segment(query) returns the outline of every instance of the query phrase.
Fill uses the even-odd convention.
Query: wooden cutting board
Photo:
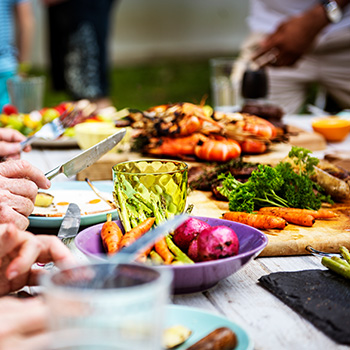
[[[284,230],[261,230],[268,236],[268,244],[265,249],[261,252],[260,256],[272,256],[301,255],[308,254],[304,248],[309,245],[316,249],[331,252],[337,252],[340,245],[346,246],[350,250],[350,200],[349,202],[336,204],[331,208],[339,215],[336,219],[318,220],[317,219],[313,227],[305,227],[289,224]],[[224,212],[228,211],[228,203],[226,202],[215,200],[210,192],[193,191],[189,194],[187,202],[190,204],[194,204],[193,215],[220,218]]]

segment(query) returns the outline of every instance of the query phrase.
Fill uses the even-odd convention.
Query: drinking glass
[[[234,58],[214,58],[210,60],[211,76],[211,85],[213,105],[215,109],[226,112],[238,110],[241,103],[241,79],[244,67],[244,63]]]
[[[108,262],[74,267],[58,271],[42,277],[42,284],[44,288],[44,297],[48,305],[50,313],[50,349],[73,350],[161,350],[164,315],[164,307],[168,301],[169,297],[172,275],[170,270],[158,269],[143,265],[131,264],[112,265]]]
[[[31,77],[24,77],[16,76],[7,80],[7,85],[11,103],[18,109],[19,113],[29,113],[36,110],[40,110],[43,106],[44,93],[45,89],[45,76]]]
[[[115,196],[120,190],[128,198],[132,197],[135,193],[142,197],[147,201],[151,202],[155,200],[160,200],[165,205],[166,217],[168,218],[172,216],[183,212],[186,204],[187,194],[188,166],[183,161],[167,160],[148,159],[144,160],[139,160],[120,163],[113,167],[113,175],[115,191]]]

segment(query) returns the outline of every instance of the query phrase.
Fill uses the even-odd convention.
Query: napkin
[[[308,320],[316,327],[335,341],[342,344],[350,344],[350,280],[341,277],[328,270],[304,270],[304,271],[271,273],[273,274],[262,276],[259,280],[260,284],[280,299],[295,311]]]

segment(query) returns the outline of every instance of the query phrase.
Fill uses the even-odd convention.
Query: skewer
[[[108,204],[109,205],[114,209],[116,209],[116,205],[110,200],[104,197],[101,193],[91,182],[88,178],[85,178],[85,180],[98,197]]]

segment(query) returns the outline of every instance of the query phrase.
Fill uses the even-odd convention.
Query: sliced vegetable
[[[165,349],[171,349],[176,347],[180,345],[186,341],[190,336],[193,332],[188,328],[182,325],[175,325],[171,327],[164,330],[163,335],[163,345]]]
[[[35,206],[42,207],[48,207],[52,204],[54,197],[54,196],[48,193],[42,192],[38,192],[36,197],[35,200]]]

